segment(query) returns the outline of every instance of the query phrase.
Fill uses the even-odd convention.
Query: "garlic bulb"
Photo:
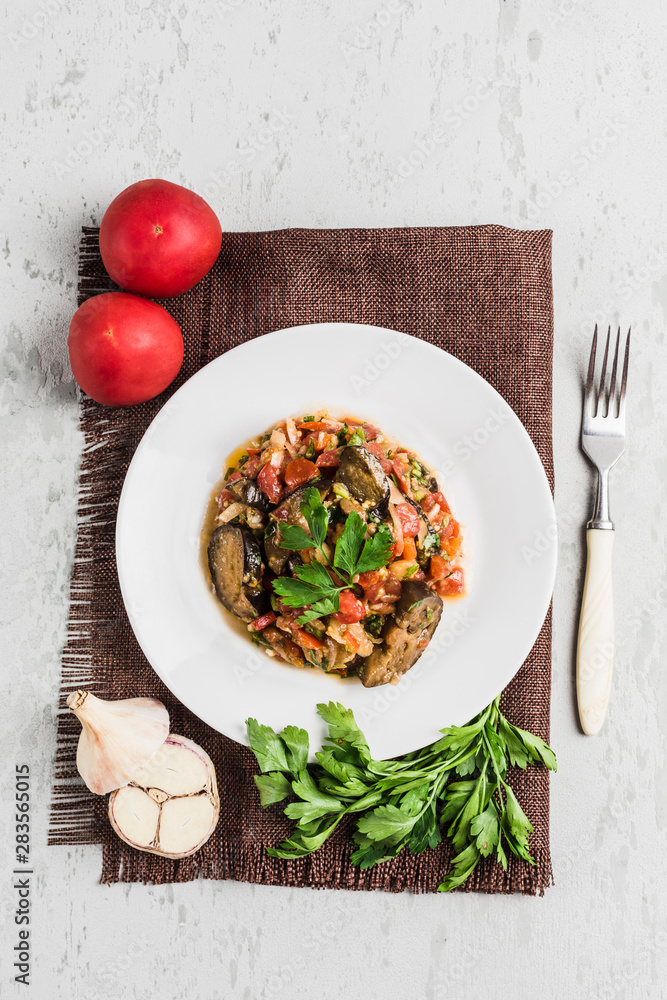
[[[136,849],[172,858],[183,858],[195,853],[210,837],[217,823],[219,812],[219,799],[214,767],[208,755],[196,744],[184,737],[170,734],[161,748],[131,783],[113,792],[109,801],[109,817],[112,826],[119,837]]]
[[[127,784],[145,767],[164,742],[169,732],[169,716],[166,708],[160,701],[150,698],[140,698],[112,701],[105,701],[86,691],[78,691],[68,696],[67,705],[78,718],[82,725],[77,752],[77,767],[88,788],[96,794],[104,794]]]

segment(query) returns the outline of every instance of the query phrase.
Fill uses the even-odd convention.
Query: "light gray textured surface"
[[[367,0],[219,0],[215,2],[23,0],[2,12],[3,121],[2,222],[3,303],[2,510],[3,725],[0,731],[2,881],[1,996],[22,995],[10,978],[14,936],[10,846],[14,763],[27,761],[34,775],[33,996],[39,998],[305,998],[309,997],[392,998],[656,998],[667,995],[666,796],[663,724],[666,709],[664,595],[665,416],[667,268],[664,203],[666,7],[646,0],[444,3]],[[543,899],[355,894],[220,884],[99,887],[100,849],[45,848],[58,679],[75,534],[76,481],[81,441],[64,339],[75,299],[77,241],[81,223],[98,223],[111,197],[133,180],[158,175],[186,184],[208,197],[226,229],[481,223],[553,228],[557,352],[554,409],[560,560],[555,606],[552,740],[561,766],[552,786],[552,840],[556,885]],[[581,526],[588,515],[591,476],[577,448],[580,382],[593,321],[632,323],[635,334],[630,391],[630,445],[613,481],[618,663],[609,725],[598,739],[579,735],[573,704],[573,645],[583,563]]]

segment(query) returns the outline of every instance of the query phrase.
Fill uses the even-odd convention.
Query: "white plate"
[[[214,729],[245,743],[245,721],[250,715],[278,730],[291,723],[309,730],[312,744],[319,747],[325,728],[315,711],[317,703],[337,699],[353,710],[377,758],[399,755],[435,740],[441,727],[464,723],[486,706],[513,677],[532,647],[548,609],[556,570],[555,514],[543,466],[525,429],[501,396],[475,372],[443,350],[406,335],[372,326],[326,323],[286,329],[253,340],[226,353],[203,368],[176,392],[150,425],[131,462],[120,499],[116,541],[120,585],[131,624],[148,661],[176,697]],[[467,594],[445,602],[444,616],[427,650],[399,685],[366,690],[356,678],[339,679],[316,670],[291,668],[268,657],[236,627],[211,593],[198,557],[204,509],[230,452],[286,415],[301,414],[326,406],[334,413],[360,416],[397,438],[437,471],[455,516],[463,524]]]

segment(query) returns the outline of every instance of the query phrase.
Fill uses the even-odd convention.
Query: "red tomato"
[[[313,420],[301,422],[297,425],[299,429],[304,429],[310,431],[325,431],[331,433],[337,433],[342,430],[343,424],[338,421],[332,420]]]
[[[251,622],[248,627],[250,630],[255,632],[260,631],[276,621],[276,615],[271,611],[257,618]]]
[[[378,570],[372,570],[374,571],[369,571],[359,574],[358,581],[361,586],[366,590],[371,586],[386,578],[386,572]]]
[[[462,538],[460,532],[460,526],[454,518],[450,518],[447,524],[440,533],[441,549],[447,553],[450,557],[456,554],[461,546],[462,542]]]
[[[411,505],[407,504],[398,504],[396,507],[396,512],[402,527],[404,537],[413,537],[418,534],[420,526],[420,520],[419,516]]]
[[[416,544],[413,537],[404,537],[404,545],[402,555],[402,559],[409,561],[415,561],[417,556]]]
[[[244,476],[251,478],[255,478],[259,471],[261,464],[259,455],[252,454],[247,463],[242,467]]]
[[[234,471],[236,472],[231,473],[228,478],[227,481],[228,483],[240,478],[243,478],[242,473],[238,471]]]
[[[281,498],[283,494],[283,488],[276,470],[268,461],[257,475],[257,483],[259,487],[265,494],[272,503],[277,503]]]
[[[430,561],[428,577],[432,580],[442,580],[450,573],[451,569],[450,562],[441,556],[441,555],[433,554]]]
[[[111,292],[94,296],[83,303],[74,315],[69,328],[68,344],[71,364],[75,379],[87,395],[106,406],[128,406],[143,402],[157,396],[174,380],[181,366],[184,353],[183,339],[178,324],[163,307],[140,297],[119,292]]]
[[[461,569],[455,569],[448,578],[441,580],[436,583],[436,590],[439,596],[443,597],[456,595],[463,593],[464,588],[463,573]]]
[[[305,630],[296,625],[292,625],[291,627],[294,636],[302,648],[317,650],[324,648],[325,643]]]
[[[318,467],[337,468],[340,462],[340,455],[342,451],[342,447],[338,449],[322,452],[318,457],[316,461],[316,466]]]
[[[346,590],[339,593],[339,611],[334,613],[332,617],[345,624],[353,624],[359,622],[366,614],[366,609],[363,603],[357,599],[351,591]]]
[[[422,509],[428,514],[434,509],[437,504],[439,511],[435,516],[431,523],[438,524],[442,521],[444,514],[450,513],[450,509],[446,499],[440,491],[429,494],[421,500]]]
[[[290,491],[295,489],[309,480],[319,473],[316,464],[304,458],[300,457],[289,462],[286,467],[284,476],[286,485]]]
[[[400,453],[395,456],[393,463],[393,471],[396,476],[398,482],[401,489],[405,494],[409,493],[410,463],[407,453]]]
[[[367,442],[372,441],[377,437],[379,433],[379,429],[373,425],[365,423],[361,425]]]
[[[112,279],[124,289],[153,298],[173,297],[188,291],[204,277],[215,263],[221,247],[222,231],[218,218],[205,200],[189,189],[162,179],[147,179],[129,186],[112,201],[102,219],[99,236],[100,251],[104,265]]]
[[[218,500],[220,507],[225,507],[229,506],[232,501],[233,503],[236,499],[231,492],[226,489],[223,489],[220,494]]]

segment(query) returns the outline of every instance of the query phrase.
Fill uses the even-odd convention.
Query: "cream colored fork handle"
[[[593,735],[600,730],[605,717],[611,684],[614,646],[612,583],[612,555],[614,531],[610,529],[587,529],[587,564],[582,602],[577,649],[576,680],[579,715],[584,734]]]

